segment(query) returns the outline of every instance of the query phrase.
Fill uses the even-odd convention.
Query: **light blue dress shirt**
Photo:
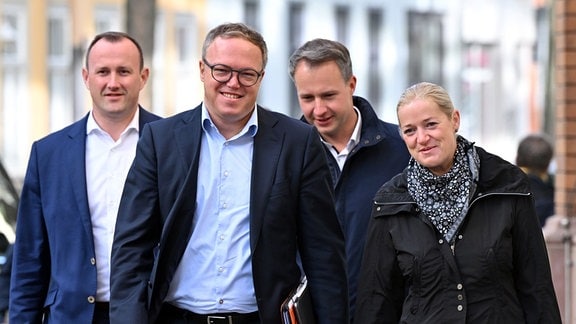
[[[197,187],[196,208],[193,225],[193,231],[182,259],[176,271],[167,296],[166,301],[178,307],[202,314],[229,312],[253,312],[258,310],[254,289],[251,262],[250,237],[250,194],[252,170],[253,140],[258,128],[256,108],[241,132],[228,140],[223,137],[211,120],[205,107],[202,106],[202,135]]]

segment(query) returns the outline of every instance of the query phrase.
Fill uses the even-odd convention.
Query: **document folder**
[[[281,306],[282,324],[315,324],[316,322],[310,294],[307,284],[307,278],[303,276],[297,288],[290,293]]]

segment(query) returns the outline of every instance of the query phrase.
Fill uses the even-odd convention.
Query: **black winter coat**
[[[458,232],[453,246],[446,242],[426,216],[422,214],[407,190],[406,171],[385,184],[376,194],[371,223],[368,232],[360,278],[355,323],[379,323],[560,323],[560,314],[551,278],[551,273],[545,243],[535,211],[533,199],[529,193],[527,178],[519,168],[477,147],[480,158],[480,178],[466,217]]]

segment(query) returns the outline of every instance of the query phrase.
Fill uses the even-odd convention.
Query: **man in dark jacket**
[[[195,108],[170,117],[145,128],[138,144],[133,166],[128,174],[119,208],[111,260],[111,323],[229,323],[260,324],[281,323],[281,304],[297,285],[304,270],[317,324],[343,324],[348,322],[347,285],[343,235],[332,202],[331,181],[322,145],[314,128],[284,115],[265,109],[256,103],[268,57],[267,45],[261,34],[241,23],[226,23],[212,28],[205,38],[199,70],[204,90],[204,100]]]
[[[526,173],[530,182],[531,192],[534,198],[536,210],[541,225],[543,228],[548,218],[554,214],[554,176],[548,170],[549,166],[554,154],[551,142],[544,134],[533,134],[525,137],[520,141],[517,150],[516,164]]]
[[[353,314],[356,292],[356,285],[373,198],[379,187],[404,169],[408,162],[409,155],[404,143],[400,138],[397,126],[380,120],[367,100],[353,95],[356,87],[356,78],[353,74],[351,60],[348,49],[339,42],[323,39],[314,39],[304,44],[291,55],[290,62],[290,75],[295,84],[301,109],[305,120],[316,127],[321,135],[335,187],[335,200],[338,217],[345,234],[351,314]]]

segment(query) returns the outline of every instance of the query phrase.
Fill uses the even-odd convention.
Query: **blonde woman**
[[[361,271],[355,321],[363,324],[374,323],[560,323],[560,316],[554,289],[545,245],[526,176],[519,168],[484,150],[457,134],[460,123],[460,116],[443,87],[430,83],[420,83],[406,89],[396,106],[401,135],[412,157],[405,171],[385,184],[376,194]]]

